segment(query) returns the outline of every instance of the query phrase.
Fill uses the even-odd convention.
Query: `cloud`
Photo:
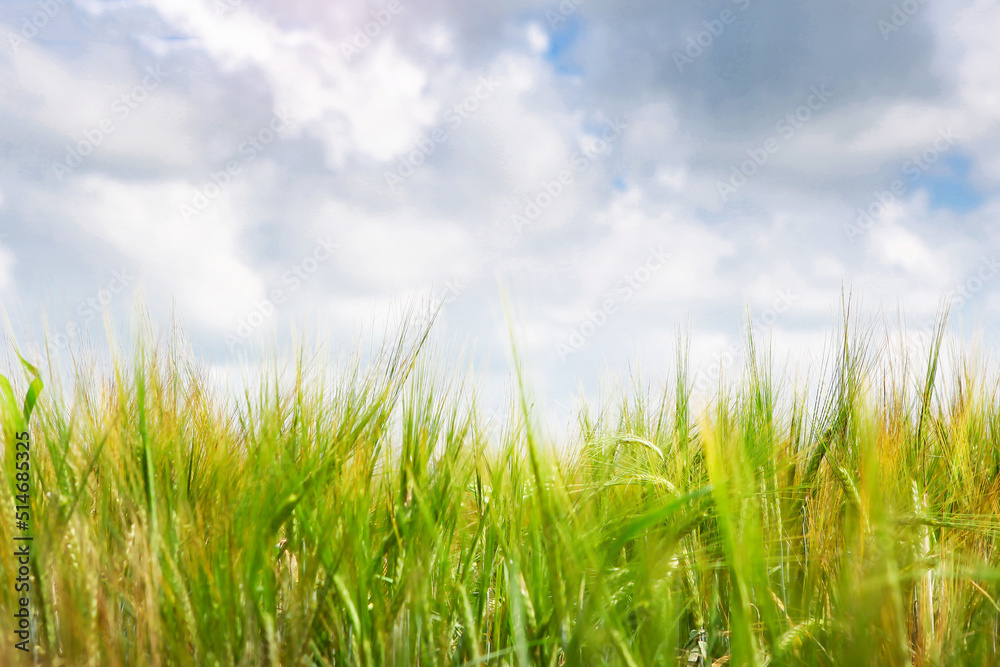
[[[900,302],[923,317],[987,254],[1000,249],[995,220],[1000,208],[1000,144],[995,3],[974,0],[925,6],[885,39],[878,22],[893,13],[893,0],[848,6],[715,0],[705,3],[581,3],[568,24],[552,25],[545,15],[559,4],[546,2],[402,4],[400,11],[378,24],[379,7],[359,2],[228,2],[229,12],[206,0],[153,0],[149,2],[74,3],[16,52],[0,48],[0,234],[0,287],[29,303],[45,291],[12,273],[13,260],[47,267],[51,282],[73,288],[89,276],[127,263],[157,299],[173,295],[209,351],[304,256],[314,235],[329,235],[341,246],[336,258],[276,310],[279,330],[309,312],[339,337],[365,323],[387,321],[391,304],[456,280],[463,284],[443,315],[458,336],[481,340],[483,356],[502,359],[506,343],[496,280],[517,299],[530,351],[539,358],[540,385],[571,394],[577,379],[643,348],[653,363],[670,362],[663,342],[681,321],[691,321],[695,353],[704,357],[736,340],[746,304],[763,315],[782,293],[796,297],[767,327],[789,349],[819,344],[840,303],[842,285],[873,295],[867,303]],[[564,364],[553,351],[621,281],[661,245],[671,258]],[[241,168],[198,215],[184,217],[179,211],[234,159]],[[278,114],[287,113],[295,121],[248,162],[240,150]],[[115,125],[69,174],[54,167],[109,118]],[[112,108],[159,66],[164,79],[121,119]],[[911,181],[909,170],[949,127],[957,139]],[[997,299],[989,282],[964,307],[983,313]],[[757,155],[743,184],[724,199],[718,188]],[[600,151],[593,150],[607,122],[627,126]],[[844,231],[869,209],[871,221],[858,235]],[[21,19],[0,9],[0,23],[16,34]],[[409,162],[414,170],[393,187],[386,177]],[[824,85],[830,98],[795,116]],[[886,205],[881,198],[899,178],[906,184]],[[691,53],[700,52],[681,69],[674,55]],[[726,9],[734,14],[722,30],[714,23]]]
[[[146,172],[189,164],[198,158],[197,140],[192,131],[193,104],[169,89],[171,74],[157,65],[134,71],[129,64],[130,55],[124,48],[113,46],[95,48],[82,58],[71,60],[58,57],[31,43],[20,47],[6,62],[10,75],[18,81],[17,93],[0,99],[0,111],[12,115],[14,125],[52,152],[54,176],[61,175],[54,165],[61,164],[71,170],[83,163],[87,172],[95,168],[125,169]]]
[[[469,279],[480,273],[480,250],[468,228],[457,222],[424,218],[412,211],[389,217],[373,218],[361,211],[351,210],[337,202],[330,202],[324,208],[317,229],[337,240],[342,246],[337,265],[355,283],[371,293],[387,290],[416,290],[451,278]]]
[[[262,17],[242,10],[223,17],[211,11],[208,4],[195,0],[154,0],[152,4],[167,22],[181,30],[227,73],[251,66],[264,78],[274,99],[274,110],[292,109],[298,122],[324,146],[328,166],[339,167],[355,152],[378,161],[388,161],[410,148],[420,134],[435,118],[438,107],[423,95],[428,82],[427,74],[399,52],[391,37],[387,36],[370,47],[363,58],[353,66],[346,62],[338,45],[314,30],[282,30]]]
[[[10,288],[14,285],[13,274],[13,268],[15,264],[15,260],[14,256],[4,245],[0,244],[0,290],[6,290]]]
[[[240,232],[243,226],[239,214],[230,206],[226,192],[211,210],[203,213],[197,224],[179,224],[178,207],[190,197],[190,186],[183,182],[144,184],[127,183],[100,177],[90,177],[81,182],[90,194],[74,215],[74,221],[89,233],[97,237],[126,258],[139,274],[160,297],[168,290],[174,294],[195,325],[218,329],[230,328],[252,305],[254,301],[265,297],[264,282],[240,250]]]

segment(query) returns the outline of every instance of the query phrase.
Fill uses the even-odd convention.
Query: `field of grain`
[[[108,364],[74,359],[72,390],[53,378],[45,347],[8,366],[3,392],[5,459],[0,507],[0,629],[5,657],[22,658],[16,650],[14,523],[18,492],[14,443],[20,431],[30,433],[31,630],[24,665],[1000,665],[1000,386],[979,356],[962,354],[944,371],[940,327],[922,357],[899,360],[873,334],[848,325],[835,335],[831,363],[800,387],[775,372],[763,342],[748,339],[745,366],[737,381],[720,385],[706,409],[694,411],[684,347],[663,395],[638,387],[581,412],[569,445],[554,446],[518,373],[506,412],[479,404],[470,378],[411,327],[374,355],[337,362],[324,346],[300,345],[290,365],[269,357],[260,363],[254,387],[235,402],[215,388],[181,339],[147,333],[111,349]],[[39,397],[25,424],[25,394]]]

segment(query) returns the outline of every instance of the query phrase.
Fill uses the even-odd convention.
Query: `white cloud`
[[[1000,74],[996,65],[1000,56],[1000,45],[996,38],[996,28],[1000,20],[1000,6],[988,0],[976,0],[968,6],[953,14],[947,15],[942,10],[936,18],[942,22],[940,29],[942,36],[955,46],[945,44],[944,48],[949,55],[958,59],[956,77],[959,84],[962,105],[981,127],[986,124],[993,125],[1000,110]],[[961,48],[960,56],[954,52]]]
[[[199,0],[153,0],[153,4],[164,18],[196,39],[201,47],[228,72],[249,66],[259,71],[266,81],[274,98],[276,110],[293,109],[296,120],[324,144],[328,165],[341,167],[349,155],[356,152],[379,161],[388,161],[410,149],[424,130],[436,120],[439,107],[436,101],[425,96],[428,75],[401,53],[387,34],[376,40],[353,65],[347,63],[337,44],[323,38],[317,31],[297,30],[284,31],[260,17],[244,11],[225,17],[217,15]]]
[[[609,233],[583,256],[581,266],[587,282],[604,285],[615,283],[610,278],[623,271],[630,271],[644,259],[650,248],[663,248],[671,255],[665,267],[657,271],[650,284],[639,293],[638,299],[663,303],[674,303],[711,299],[729,291],[729,286],[719,275],[720,263],[736,254],[737,248],[733,242],[696,223],[680,219],[683,214],[667,211],[652,216],[645,211],[654,206],[645,200],[641,191],[632,189],[614,200],[600,216],[608,225]]]
[[[454,36],[445,25],[435,22],[425,34],[421,35],[421,42],[434,53],[438,55],[452,55],[455,49]]]
[[[937,139],[940,132],[955,124],[958,119],[956,113],[952,110],[907,101],[892,105],[884,110],[880,117],[848,144],[847,149],[853,156],[876,156],[881,159],[889,159],[902,153],[920,152]]]
[[[383,293],[388,290],[429,289],[433,283],[456,278],[470,279],[481,271],[481,260],[476,240],[467,227],[455,222],[427,218],[414,211],[404,211],[399,215],[380,218],[373,218],[336,202],[329,202],[317,220],[315,227],[332,236],[342,247],[337,260],[338,266],[370,292]]]
[[[929,281],[940,284],[947,274],[942,269],[942,258],[932,251],[928,246],[917,234],[894,222],[885,221],[871,231],[872,248],[876,256],[885,266],[903,269],[910,280]]]
[[[816,321],[837,311],[843,285],[924,315],[961,276],[970,259],[1000,247],[995,225],[1000,165],[998,42],[999,10],[989,1],[932,5],[884,45],[871,17],[831,10],[822,21],[782,3],[759,9],[771,17],[722,34],[712,51],[676,77],[668,50],[684,40],[678,29],[704,19],[674,5],[580,6],[579,45],[564,51],[558,66],[545,57],[552,39],[537,18],[552,5],[524,2],[478,6],[447,1],[402,12],[349,63],[340,45],[371,18],[372,7],[354,3],[246,3],[222,17],[208,0],[153,0],[147,3],[85,3],[86,11],[102,16],[87,31],[135,14],[158,15],[166,25],[127,32],[127,38],[70,32],[85,46],[71,59],[55,37],[34,41],[0,62],[0,172],[4,180],[0,224],[53,236],[84,229],[93,238],[88,264],[115,266],[126,257],[164,300],[169,293],[199,328],[228,331],[266,292],[269,267],[289,265],[308,231],[328,232],[341,246],[336,261],[278,315],[280,328],[310,309],[337,334],[388,323],[394,302],[456,278],[472,285],[448,309],[456,335],[485,342],[486,353],[502,357],[495,273],[518,290],[528,343],[546,365],[556,342],[655,246],[673,256],[569,365],[543,369],[540,386],[561,387],[602,360],[617,363],[639,348],[658,361],[677,321],[691,317],[695,356],[735,340],[748,300],[756,312],[789,287],[799,298],[775,324],[776,345],[790,348],[822,344]],[[921,186],[901,197],[851,246],[842,229],[892,181],[885,175],[953,124],[985,204],[974,212],[933,210]],[[246,130],[284,108],[295,118],[296,129],[185,227],[177,210]],[[170,77],[63,183],[50,178],[52,160],[108,115],[111,101],[131,89],[148,60],[162,62]],[[835,94],[729,201],[721,202],[716,185],[800,103],[811,85],[826,80]],[[405,184],[389,194],[383,175],[475,87],[483,74],[502,84]],[[509,219],[569,167],[572,153],[593,140],[600,117],[627,118],[628,129],[607,155],[593,161],[520,236]],[[0,284],[28,294],[33,286],[11,277],[12,261],[27,261],[8,238],[0,248]],[[992,283],[977,296],[980,306],[995,302]],[[33,250],[38,254],[67,252],[54,242]],[[765,25],[782,26],[764,41],[758,30]]]
[[[13,268],[16,261],[14,255],[2,244],[0,244],[0,290],[6,290],[14,286],[13,275]]]
[[[548,35],[542,26],[537,23],[532,22],[527,26],[526,33],[526,37],[531,50],[537,53],[545,53],[549,48],[549,39]]]
[[[135,165],[140,160],[145,169],[157,163],[178,166],[192,162],[199,153],[194,135],[192,104],[188,100],[169,90],[170,73],[157,68],[135,71],[130,63],[130,53],[119,47],[94,48],[81,60],[66,60],[27,43],[19,48],[9,63],[20,85],[17,95],[0,97],[0,109],[7,107],[23,123],[39,134],[55,133],[54,142],[63,145],[57,158],[64,161],[71,152],[75,152],[88,162],[110,161]]]
[[[182,309],[196,324],[222,330],[231,328],[265,293],[263,279],[248,264],[239,247],[239,234],[243,226],[230,205],[228,193],[223,192],[211,207],[188,224],[180,223],[179,206],[190,201],[192,188],[185,182],[150,184],[127,183],[100,177],[89,177],[81,182],[89,193],[73,216],[74,222],[88,232],[100,238],[128,259],[144,280],[154,282],[148,287],[174,293]]]
[[[575,148],[571,142],[580,134],[582,118],[564,107],[557,96],[542,93],[543,101],[534,98],[547,82],[548,75],[539,63],[522,57],[510,56],[497,63],[502,88],[489,99],[489,113],[483,117],[496,138],[496,156],[478,155],[479,160],[493,157],[501,162],[505,178],[511,190],[533,194],[542,187],[545,181],[557,178],[559,172],[570,167],[570,157]]]
[[[0,105],[31,119],[38,124],[68,136],[77,136],[82,128],[96,126],[110,114],[110,101],[124,92],[123,86],[114,79],[114,70],[122,70],[114,55],[123,59],[128,56],[123,50],[113,49],[115,53],[102,49],[82,62],[78,62],[70,68],[64,61],[28,43],[16,50],[5,66],[10,67],[18,86],[18,94],[0,97]]]
[[[817,277],[826,278],[842,278],[845,273],[845,268],[834,256],[819,256],[813,260],[813,271]]]

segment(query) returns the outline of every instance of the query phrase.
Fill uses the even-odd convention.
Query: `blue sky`
[[[969,178],[972,162],[970,158],[960,155],[953,155],[944,159],[942,173],[929,176],[927,184],[932,209],[949,209],[961,213],[970,212],[981,206],[984,200],[982,195],[976,191],[976,187]]]
[[[125,318],[139,292],[163,327],[173,310],[182,317],[197,352],[222,375],[305,321],[341,346],[390,324],[408,302],[443,300],[439,336],[468,343],[487,387],[502,387],[510,376],[502,289],[516,308],[520,344],[546,404],[565,407],[579,390],[594,392],[603,373],[622,376],[639,363],[653,379],[669,376],[678,326],[689,327],[696,368],[708,373],[738,337],[747,311],[780,353],[803,359],[821,354],[837,315],[843,286],[856,292],[873,315],[902,308],[917,323],[935,314],[943,296],[966,290],[957,316],[995,339],[1000,280],[975,277],[1000,249],[997,220],[1000,173],[999,8],[994,2],[931,0],[892,25],[893,1],[813,4],[722,0],[691,4],[575,0],[505,3],[204,0],[37,0],[0,5],[0,300],[23,336],[40,336],[44,317],[60,344],[104,336],[95,304]]]

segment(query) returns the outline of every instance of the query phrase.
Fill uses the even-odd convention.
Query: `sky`
[[[726,365],[748,322],[781,355],[808,359],[829,345],[846,289],[871,313],[905,317],[918,335],[949,297],[955,326],[997,340],[1000,275],[1000,7],[996,1],[849,0],[838,3],[744,0],[693,2],[356,0],[4,0],[0,6],[0,302],[22,337],[37,339],[45,329],[58,350],[103,337],[102,310],[124,321],[139,294],[157,325],[166,328],[172,313],[182,320],[197,354],[222,375],[259,354],[266,342],[311,327],[339,350],[391,326],[409,304],[442,304],[435,334],[471,360],[491,396],[510,379],[510,328],[543,404],[556,410],[598,390],[607,377],[669,378],[680,331],[686,331],[702,388]]]

